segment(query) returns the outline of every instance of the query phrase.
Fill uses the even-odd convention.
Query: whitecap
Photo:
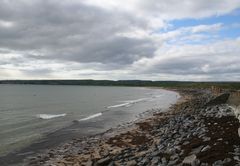
[[[66,113],[62,113],[64,114],[38,114],[37,117],[41,119],[50,119],[55,118],[62,117],[66,116]]]
[[[139,99],[134,100],[120,101],[125,103],[110,106],[107,107],[108,109],[113,108],[124,107],[128,107],[132,106],[132,105],[140,102],[144,102],[150,99],[146,98],[141,98]]]
[[[125,103],[116,105],[109,106],[107,107],[108,109],[113,108],[123,107],[127,107],[131,105],[129,102]]]
[[[79,121],[84,121],[98,117],[102,115],[101,111],[100,113],[98,113],[94,114],[82,119],[78,120]]]
[[[148,98],[140,98],[140,99],[125,101],[128,102],[129,104],[133,104],[146,101],[150,99]]]

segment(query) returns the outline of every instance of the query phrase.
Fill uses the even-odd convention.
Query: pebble
[[[212,165],[215,166],[221,166],[225,163],[222,162],[224,161],[219,160],[215,161]]]
[[[151,161],[152,166],[153,165],[157,165],[159,163],[160,157],[154,157]]]
[[[208,151],[211,147],[208,145],[204,147],[201,149],[201,153],[202,152]]]
[[[90,160],[88,160],[87,163],[84,164],[87,166],[92,166],[93,164],[94,163]]]
[[[223,161],[224,164],[228,163],[232,161],[233,160],[229,158],[225,158]]]
[[[238,128],[238,134],[240,138],[240,128]]]
[[[101,159],[97,161],[97,165],[101,166],[105,166],[105,165],[110,163],[111,162],[111,158],[110,157],[106,157],[106,158]]]
[[[152,153],[151,156],[154,156],[152,157],[157,156],[161,153],[161,152],[162,151],[156,151]]]
[[[137,165],[137,162],[134,160],[130,161],[128,161],[126,165],[127,166],[133,166]]]
[[[233,160],[240,161],[239,156],[234,156],[233,158],[235,159]]]
[[[192,154],[192,155],[185,157],[183,161],[183,164],[189,164],[193,165],[195,162],[197,158],[195,154]]]

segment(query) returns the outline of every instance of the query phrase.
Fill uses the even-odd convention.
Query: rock
[[[239,156],[234,156],[234,160],[239,161],[240,161]]]
[[[109,163],[108,166],[115,166],[115,163],[113,161]]]
[[[142,165],[149,163],[149,159],[148,158],[144,158],[138,162],[140,163],[138,164],[144,164]]]
[[[166,146],[162,145],[159,145],[158,148],[160,150],[164,148]]]
[[[215,166],[219,166],[223,165],[223,162],[220,160],[215,161],[212,165]]]
[[[171,161],[174,161],[179,159],[179,157],[176,153],[174,156],[173,154],[170,158]]]
[[[156,151],[152,153],[152,155],[153,157],[158,156],[160,156],[158,155],[162,152],[158,151]]]
[[[167,160],[164,156],[161,160],[162,164],[167,164]]]
[[[225,158],[223,161],[223,165],[224,164],[228,163],[232,161],[233,160],[229,158]]]
[[[189,141],[186,141],[182,144],[185,145],[186,145],[190,143]]]
[[[199,158],[198,160],[197,158],[193,164],[195,166],[199,166],[201,162],[200,162]]]
[[[206,142],[211,140],[211,138],[209,137],[203,137],[203,142]]]
[[[194,163],[195,163],[197,158],[195,154],[192,154],[192,155],[185,157],[183,161],[183,164],[187,164],[194,165]]]
[[[159,163],[160,157],[154,157],[151,161],[152,166],[153,165],[157,165]]]
[[[104,166],[110,163],[111,162],[111,158],[110,157],[106,157],[106,158],[101,159],[97,161],[97,165],[100,166]]]
[[[169,161],[168,166],[175,166],[178,160],[173,160],[175,161]]]
[[[89,160],[84,164],[87,166],[92,166],[93,164],[94,163],[90,160]]]
[[[136,166],[137,164],[138,163],[134,160],[130,161],[128,161],[126,165],[127,166]]]
[[[201,149],[201,153],[202,152],[208,151],[211,147],[208,145],[204,147]]]
[[[240,138],[240,128],[238,128],[238,134]]]
[[[210,101],[205,105],[208,106],[212,106],[221,104],[225,104],[228,99],[230,95],[229,93],[225,93],[221,95]]]
[[[198,154],[200,151],[201,153],[201,151],[203,148],[203,146],[199,146],[199,147],[192,149],[191,155],[192,154]]]

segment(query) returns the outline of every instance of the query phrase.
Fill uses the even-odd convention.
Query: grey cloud
[[[121,37],[113,37],[107,38],[107,37],[104,39],[96,39],[83,44],[82,47],[73,49],[60,50],[58,53],[58,58],[71,60],[79,62],[94,62],[111,63],[126,64],[130,64],[134,61],[139,59],[143,57],[149,57],[153,56],[155,49],[152,42],[148,40],[130,39],[131,38]],[[53,58],[54,55],[49,58]]]
[[[45,76],[50,74],[54,71],[50,69],[45,69],[47,68],[43,69],[31,69],[27,70],[25,69],[21,71],[26,75],[35,76]]]
[[[208,62],[208,60],[203,59],[205,58],[197,57],[179,57],[175,58],[170,58],[160,61],[156,64],[152,66],[144,72],[147,73],[158,73],[175,74],[196,74],[203,73],[200,68],[205,64],[209,63]]]
[[[80,3],[68,3],[68,1],[61,2],[52,0],[42,1],[36,0],[38,1],[19,1],[15,2],[11,1],[4,1],[0,7],[0,19],[14,22],[13,27],[7,28],[0,28],[0,46],[8,49],[25,51],[26,55],[30,51],[34,51],[42,55],[37,58],[58,59],[81,62],[121,63],[129,64],[142,57],[148,57],[153,56],[153,54],[156,49],[149,39],[137,39],[117,36],[117,34],[127,31],[132,27],[146,27],[146,23],[143,21],[125,13],[113,13],[96,7],[90,6]]]
[[[191,57],[187,56],[183,56],[175,58],[170,58],[160,61],[154,65],[153,65],[144,71],[142,72],[146,74],[155,73],[173,74],[178,75],[207,75],[212,76],[210,75],[229,74],[236,74],[240,73],[240,69],[238,63],[240,59],[236,60],[228,60],[226,59],[228,58],[219,56],[219,54],[215,55],[210,53],[207,55],[200,55]],[[225,62],[218,62],[218,58],[225,59]],[[228,54],[224,55],[225,56]]]

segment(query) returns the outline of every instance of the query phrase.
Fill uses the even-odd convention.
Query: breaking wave
[[[102,115],[102,113],[97,113],[92,115],[91,115],[85,118],[78,120],[79,121],[84,121],[98,117]]]
[[[115,108],[122,107],[128,107],[134,104],[141,102],[147,101],[149,99],[147,98],[143,98],[139,99],[126,101],[121,101],[125,103],[110,106],[107,107],[107,109]]]
[[[66,116],[66,113],[62,113],[64,114],[38,114],[37,117],[41,119],[51,119],[55,118],[62,117]]]

